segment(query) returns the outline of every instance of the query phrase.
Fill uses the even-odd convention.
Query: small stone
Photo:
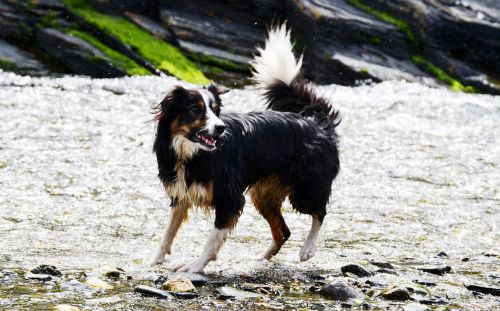
[[[393,270],[395,269],[393,265],[392,264],[387,262],[383,262],[371,261],[371,264],[381,268]]]
[[[466,257],[464,257],[463,259],[462,257],[462,262],[466,262],[470,261],[470,258]]]
[[[256,298],[263,297],[260,295],[252,292],[244,291],[228,286],[224,286],[216,289],[217,298],[220,299],[224,300],[229,299],[235,299],[239,300],[241,299]]]
[[[89,293],[96,292],[94,288],[88,285],[78,281],[74,279],[70,279],[66,280],[60,284],[60,289],[62,290],[69,291],[75,291],[85,293]]]
[[[355,264],[351,264],[341,267],[341,269],[342,273],[346,274],[347,273],[351,273],[359,277],[367,277],[373,275],[373,272],[367,270],[359,265]]]
[[[412,297],[410,297],[410,292],[405,288],[400,287],[396,287],[394,288],[388,289],[382,292],[382,296],[386,299],[390,300],[403,301],[408,300]]]
[[[59,304],[61,305],[56,305],[53,309],[53,310],[58,311],[79,311],[80,309],[74,306],[73,306],[66,304]]]
[[[93,278],[90,278],[84,283],[94,288],[108,290],[113,289],[113,286],[102,280],[96,277],[91,277]]]
[[[448,256],[444,251],[440,251],[437,255],[439,257],[448,257]]]
[[[31,272],[35,274],[47,274],[53,276],[60,277],[63,275],[62,274],[55,266],[42,264],[32,269]]]
[[[140,294],[145,296],[149,296],[164,299],[173,299],[174,297],[169,293],[163,290],[158,289],[150,286],[142,285],[140,285],[135,287],[134,291]]]
[[[41,281],[45,282],[46,281],[50,281],[52,278],[52,276],[47,274],[39,274],[27,273],[25,276],[26,279]]]
[[[167,276],[160,276],[156,281],[155,279],[155,284],[160,285],[162,284],[169,279],[178,276],[183,276],[187,278],[194,286],[203,286],[205,285],[210,281],[209,278],[197,273],[181,272],[175,272],[177,273],[172,273]]]
[[[175,276],[163,283],[162,286],[163,289],[168,291],[179,292],[185,292],[196,291],[196,289],[190,280],[185,276],[179,275],[180,276]]]
[[[403,307],[403,311],[428,311],[430,310],[428,306],[417,303],[412,303],[408,304]]]
[[[102,274],[106,277],[112,279],[119,279],[122,274],[123,276],[124,270],[120,268],[119,268],[114,267],[105,269]]]
[[[343,279],[335,279],[330,283],[321,289],[320,293],[327,298],[334,300],[345,301],[351,299],[364,299],[365,295],[357,288],[351,285]]]
[[[465,286],[468,290],[477,292],[485,294],[490,294],[494,296],[500,296],[500,288],[496,288],[483,286],[477,285],[465,285]]]
[[[433,274],[438,275],[443,275],[450,272],[452,270],[450,266],[447,266],[443,267],[439,267],[421,268],[417,269],[420,270],[424,272]]]

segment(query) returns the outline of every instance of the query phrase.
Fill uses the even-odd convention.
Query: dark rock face
[[[37,35],[40,46],[40,48],[58,60],[73,71],[86,75],[103,78],[124,76],[125,72],[112,66],[106,56],[100,51],[89,44],[85,41],[76,37],[63,33],[55,29],[47,28],[38,31]]]
[[[17,73],[38,76],[49,74],[49,70],[42,62],[35,58],[35,56],[28,52],[26,52],[0,39],[0,69],[8,71],[13,71]]]
[[[56,266],[42,264],[32,269],[31,272],[34,274],[47,274],[52,276],[56,276],[58,277],[62,276],[62,274]]]
[[[203,68],[215,78],[243,81],[240,77],[249,75],[248,64],[257,46],[264,43],[267,27],[273,20],[287,20],[297,44],[297,53],[305,53],[304,77],[321,84],[353,85],[366,80],[376,82],[391,79],[414,81],[435,77],[455,87],[460,83],[486,93],[500,94],[500,39],[500,9],[496,0],[472,0],[468,1],[432,0],[415,1],[407,0],[261,0],[238,1],[224,0],[205,1],[199,0],[188,1],[88,0],[89,5],[104,13],[123,16],[155,36],[181,48],[194,60],[203,64]],[[123,69],[115,68],[93,58],[103,58],[96,49],[56,33],[43,29],[48,18],[58,14],[57,25],[70,25],[65,19],[79,23],[78,16],[71,15],[60,0],[48,0],[29,2],[0,0],[0,37],[23,48],[27,45],[47,53],[53,61],[63,63],[70,72],[100,77],[111,77],[124,75]],[[155,74],[159,71],[119,41],[87,25],[83,31],[90,32],[110,48],[124,54]],[[57,52],[49,47],[57,42],[63,51]],[[77,59],[81,64],[69,64]],[[425,79],[427,84],[433,79]],[[415,57],[426,61],[417,61]]]

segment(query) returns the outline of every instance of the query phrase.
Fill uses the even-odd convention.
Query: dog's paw
[[[273,240],[267,250],[263,253],[262,252],[261,256],[258,258],[263,261],[265,260],[269,260],[274,256],[276,255],[279,250],[275,242]]]
[[[154,256],[154,257],[147,261],[146,262],[147,266],[153,267],[154,266],[164,263],[166,260],[165,256]]]
[[[204,265],[200,265],[195,262],[194,263],[188,264],[182,264],[176,267],[175,267],[173,271],[178,272],[197,273],[202,273],[204,269]]]
[[[309,243],[305,243],[307,244],[303,245],[299,253],[299,258],[301,262],[304,261],[306,261],[312,258],[315,254],[315,247]]]

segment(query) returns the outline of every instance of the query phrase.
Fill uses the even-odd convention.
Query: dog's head
[[[219,117],[222,104],[219,95],[226,93],[229,90],[222,86],[214,83],[207,87],[196,89],[187,89],[181,86],[175,86],[165,97],[156,109],[156,118],[159,128],[168,126],[169,137],[172,141],[172,146],[179,157],[190,157],[200,149],[210,151],[216,149],[218,140],[225,130],[225,125]]]

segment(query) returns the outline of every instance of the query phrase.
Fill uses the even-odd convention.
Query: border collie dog
[[[293,53],[289,29],[283,24],[270,29],[264,49],[258,49],[259,54],[252,62],[254,79],[267,104],[267,111],[242,114],[232,113],[221,113],[222,102],[220,96],[227,91],[220,85],[212,84],[206,88],[188,89],[178,86],[174,87],[156,108],[157,133],[154,148],[157,158],[160,179],[171,201],[171,210],[168,226],[162,237],[159,248],[149,264],[154,265],[164,262],[166,254],[170,254],[173,240],[183,221],[187,218],[188,210],[193,206],[215,210],[215,223],[201,256],[193,262],[179,267],[177,271],[202,272],[209,261],[215,260],[220,249],[241,215],[245,200],[244,192],[249,194],[257,210],[269,224],[272,235],[272,243],[262,255],[263,260],[275,256],[289,236],[290,232],[281,213],[281,204],[287,196],[295,210],[312,216],[312,225],[308,236],[299,253],[301,262],[310,259],[314,254],[316,240],[325,215],[333,181],[339,170],[336,127],[341,119],[327,99],[319,97],[299,76],[302,63],[302,57],[297,61]]]

